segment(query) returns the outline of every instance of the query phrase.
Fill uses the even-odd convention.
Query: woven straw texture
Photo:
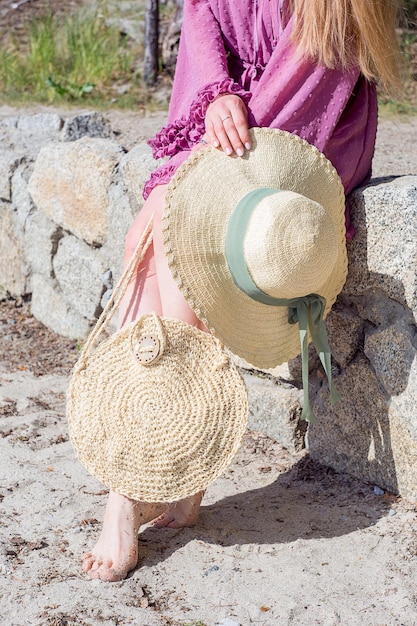
[[[265,187],[296,192],[324,207],[332,221],[337,244],[329,276],[329,268],[323,268],[322,282],[315,277],[315,291],[326,299],[326,316],[343,286],[347,273],[347,258],[345,236],[345,200],[343,187],[335,168],[317,149],[295,135],[274,129],[251,129],[253,148],[241,158],[227,156],[222,152],[211,147],[196,151],[177,171],[168,190],[163,220],[164,242],[165,250],[174,279],[195,313],[229,350],[257,368],[271,368],[294,357],[300,352],[298,325],[288,324],[288,308],[265,305],[253,300],[235,286],[224,255],[226,231],[231,214],[238,203],[246,194],[256,188]],[[288,282],[293,288],[292,297],[299,295],[296,274]],[[296,238],[298,228],[296,223],[289,232]],[[261,273],[264,262],[261,257],[258,266]],[[280,295],[275,292],[274,297],[290,297],[288,293]],[[312,261],[311,272],[317,271]],[[292,252],[288,264],[293,264]],[[262,218],[258,226],[262,229]]]
[[[149,502],[170,502],[195,494],[217,478],[232,460],[239,447],[247,425],[247,392],[242,378],[217,339],[181,321],[147,315],[118,331],[89,354],[82,355],[71,378],[67,404],[67,415],[70,437],[79,459],[86,469],[109,488],[133,499]]]

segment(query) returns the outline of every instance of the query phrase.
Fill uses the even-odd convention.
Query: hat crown
[[[265,293],[274,298],[294,298],[313,293],[320,293],[320,288],[330,276],[336,262],[338,253],[338,242],[336,230],[330,215],[322,205],[301,194],[290,191],[279,191],[262,199],[255,208],[249,221],[243,244],[244,256],[248,271],[256,286]]]

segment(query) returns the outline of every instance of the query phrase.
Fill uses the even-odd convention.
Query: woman
[[[167,185],[178,166],[195,150],[209,143],[231,155],[241,156],[251,148],[248,128],[256,126],[278,128],[298,135],[322,151],[336,168],[342,180],[346,195],[369,179],[375,142],[377,119],[376,82],[389,90],[399,86],[399,51],[395,33],[396,3],[392,0],[334,0],[331,4],[325,0],[240,0],[185,0],[182,34],[167,124],[150,143],[156,158],[171,157],[153,173],[144,190],[145,204],[128,234],[125,255],[128,260],[150,216],[154,214],[153,243],[139,274],[125,296],[120,319],[121,326],[150,311],[169,317],[177,318],[204,329],[177,288],[167,264],[162,244],[161,217]],[[151,520],[154,527],[179,527],[195,524],[202,493],[169,506],[135,502],[111,491],[108,501],[102,533],[95,547],[83,557],[83,568],[90,577],[110,581],[121,580],[136,566],[138,558],[137,536],[140,525]],[[353,235],[347,208],[346,235],[349,240]]]

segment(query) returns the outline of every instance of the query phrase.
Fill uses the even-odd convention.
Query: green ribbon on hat
[[[244,240],[248,225],[254,209],[262,199],[270,195],[278,193],[282,190],[269,188],[258,188],[245,195],[236,206],[229,220],[225,243],[225,255],[234,282],[237,287],[251,298],[266,305],[288,307],[288,323],[293,324],[298,323],[301,348],[302,370],[302,376],[304,396],[302,418],[313,422],[314,418],[309,399],[308,338],[307,332],[310,332],[311,338],[327,376],[332,404],[338,401],[340,397],[332,382],[331,361],[330,349],[323,316],[326,304],[326,299],[317,294],[310,294],[305,296],[288,299],[275,298],[260,290],[254,282],[248,270],[244,256]]]

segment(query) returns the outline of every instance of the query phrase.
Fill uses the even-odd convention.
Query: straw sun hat
[[[172,273],[180,289],[199,319],[233,352],[257,368],[271,368],[300,354],[300,338],[301,318],[307,318],[307,336],[314,335],[316,325],[308,322],[314,316],[323,332],[323,321],[342,288],[347,275],[347,259],[345,237],[345,199],[342,183],[332,164],[313,146],[296,136],[280,130],[255,128],[250,131],[253,147],[242,158],[226,156],[223,152],[210,147],[194,152],[177,171],[168,189],[163,220],[165,250]]]

